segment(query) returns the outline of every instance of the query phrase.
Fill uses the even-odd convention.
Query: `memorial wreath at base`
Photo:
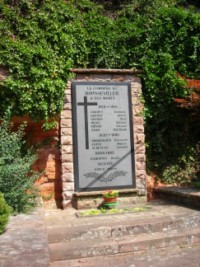
[[[116,206],[117,204],[117,198],[119,194],[120,193],[116,190],[107,190],[105,191],[104,191],[102,195],[103,197],[103,206],[110,208],[112,208]]]

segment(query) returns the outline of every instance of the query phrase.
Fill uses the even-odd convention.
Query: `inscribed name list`
[[[85,191],[98,190],[110,188],[122,188],[133,187],[134,183],[133,158],[133,141],[132,130],[131,107],[131,95],[129,83],[82,83],[76,82],[72,84],[73,108],[74,142],[75,180],[76,191]]]

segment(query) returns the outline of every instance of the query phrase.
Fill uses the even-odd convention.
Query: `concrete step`
[[[87,240],[87,243],[85,240],[65,241],[67,242],[55,243],[49,244],[50,258],[51,261],[63,261],[73,259],[77,259],[100,256],[104,256],[127,253],[131,253],[134,255],[143,254],[147,254],[151,251],[156,249],[161,250],[178,248],[200,246],[200,226],[195,228],[190,228],[182,230],[182,229],[171,230],[166,232],[160,232],[146,233],[135,235],[120,237],[113,237],[105,239],[101,239]]]
[[[110,267],[153,267],[177,267],[184,266],[195,267],[199,267],[199,247],[193,247],[195,248],[179,249],[177,248],[172,250],[170,249],[164,252],[162,250],[152,249],[148,256],[144,255],[135,255],[132,253],[122,253],[118,255],[99,256],[87,258],[67,260],[61,261],[55,261],[50,263],[50,267],[103,267],[101,266]]]
[[[67,241],[80,240],[86,240],[103,239],[134,235],[138,235],[143,233],[147,233],[149,234],[159,232],[167,233],[169,231],[178,229],[182,229],[200,227],[200,215],[193,215],[189,216],[188,215],[172,216],[163,216],[156,219],[154,217],[147,220],[145,219],[141,219],[131,218],[127,221],[114,221],[110,221],[105,218],[104,222],[87,225],[81,225],[70,227],[71,226],[66,227],[62,225],[58,226],[51,227],[47,227],[48,235],[48,243],[58,243]]]

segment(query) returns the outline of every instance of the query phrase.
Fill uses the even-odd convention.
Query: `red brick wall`
[[[199,109],[200,101],[200,80],[195,79],[191,79],[183,77],[180,75],[178,76],[182,77],[187,83],[187,87],[188,89],[192,89],[187,97],[183,98],[175,98],[175,102],[177,103],[179,107],[193,109],[191,110]]]
[[[23,121],[27,121],[27,126],[25,131],[26,133],[26,138],[28,142],[32,145],[37,148],[38,154],[38,158],[36,162],[32,168],[37,171],[41,171],[44,173],[40,177],[36,183],[39,187],[40,193],[45,203],[49,202],[50,206],[61,207],[62,197],[62,190],[60,170],[61,169],[60,164],[59,136],[59,123],[57,123],[57,128],[46,131],[42,130],[42,122],[35,122],[31,121],[28,117],[18,118],[20,117],[14,117],[13,120],[15,127],[19,126]]]

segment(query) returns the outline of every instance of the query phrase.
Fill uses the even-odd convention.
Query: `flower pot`
[[[104,197],[103,199],[104,199],[103,203],[102,203],[105,208],[111,209],[116,207],[117,203],[117,197],[108,198]]]
[[[104,203],[115,203],[117,199],[117,197],[113,197],[109,198],[104,197],[103,200],[104,198]]]

